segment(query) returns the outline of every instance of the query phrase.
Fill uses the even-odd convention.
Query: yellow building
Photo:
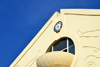
[[[16,59],[10,66],[11,67],[100,67],[100,10],[98,9],[61,9],[61,13],[55,12],[54,14],[49,20],[35,37],[29,44]]]

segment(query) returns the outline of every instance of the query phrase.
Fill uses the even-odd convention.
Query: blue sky
[[[98,0],[0,0],[0,67],[8,67],[17,57],[21,52],[35,36],[44,25],[54,13],[56,11],[60,12],[60,9],[72,9],[70,8],[77,9],[79,8],[84,9],[100,9],[100,1]]]

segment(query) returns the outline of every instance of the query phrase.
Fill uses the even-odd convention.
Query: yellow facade
[[[66,58],[71,59],[67,61],[65,60],[67,66],[61,66],[59,65],[62,60],[62,59],[58,61],[60,63],[59,64],[55,66],[51,66],[54,67],[100,67],[100,10],[98,9],[61,9],[61,13],[55,12],[54,14],[44,26],[31,42],[28,45],[16,59],[10,66],[11,67],[37,67],[36,61],[43,55],[45,56],[49,53],[47,53],[50,48],[50,46],[55,45],[53,44],[63,38],[71,38],[73,40],[75,47],[75,55],[70,55],[69,53],[65,54],[69,56]],[[63,25],[60,31],[56,33],[54,30],[54,28],[55,24],[59,21],[60,21],[64,24]],[[49,58],[55,58],[53,57],[48,57],[51,55],[46,56]],[[54,60],[51,60],[52,63],[54,61],[57,62],[57,61]],[[60,56],[58,52],[58,57],[60,58],[61,54]],[[51,54],[52,56],[52,52],[50,52]],[[48,62],[47,66],[49,64]],[[55,56],[56,58],[56,55]]]

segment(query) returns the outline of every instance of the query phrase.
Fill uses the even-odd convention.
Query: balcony
[[[37,65],[37,67],[70,67],[72,63],[74,56],[75,55],[67,52],[57,51],[53,51],[55,52],[49,52],[43,55],[38,58],[36,63]]]

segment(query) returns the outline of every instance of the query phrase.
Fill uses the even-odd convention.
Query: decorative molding
[[[30,66],[28,67],[32,66],[32,65],[37,59],[38,58],[41,51],[40,49],[37,54],[33,59],[28,62],[29,63],[24,66],[26,67]]]
[[[14,66],[17,67],[21,67],[18,65]]]
[[[83,46],[82,49],[85,48],[92,48],[96,53],[98,49],[99,51],[100,49],[99,47],[89,46]]]
[[[74,15],[85,16],[100,16],[100,15],[88,14],[84,14],[72,13],[64,13],[64,15]]]
[[[96,29],[96,30],[87,31],[83,32],[80,31],[82,30],[78,30],[77,32],[80,38],[81,37],[99,37],[100,35],[100,29]]]
[[[97,60],[100,60],[100,55],[98,53],[100,53],[100,48],[99,47],[98,48],[93,46],[84,46],[82,47],[82,50],[81,50],[82,52],[80,56],[79,62],[78,65],[80,64],[80,63],[83,64],[83,67],[98,67],[98,64],[96,63],[97,62]],[[89,55],[86,54],[84,56],[83,51],[88,49],[88,52],[92,52]],[[88,49],[89,47],[90,49]],[[77,65],[76,67],[78,67]],[[83,61],[82,61],[83,58]],[[81,60],[81,61],[80,61]],[[81,61],[82,61],[82,62]]]
[[[90,61],[84,66],[87,67],[97,67],[96,63],[94,61]]]
[[[85,63],[84,65],[85,65],[85,67],[99,67],[97,66],[96,60],[100,60],[100,56],[99,57],[96,57],[95,55],[90,55],[85,58],[83,63]],[[94,58],[94,60],[92,60],[91,58]],[[89,59],[90,58],[90,59]],[[89,59],[89,60],[88,59]],[[88,60],[88,61],[87,60]],[[86,62],[86,63],[85,62]]]

